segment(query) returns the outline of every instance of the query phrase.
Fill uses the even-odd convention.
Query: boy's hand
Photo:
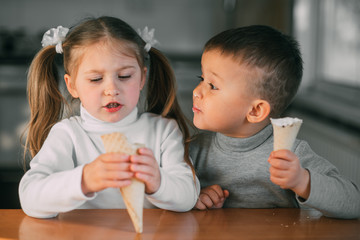
[[[160,171],[159,166],[155,158],[151,149],[147,148],[138,148],[138,155],[132,155],[130,158],[131,163],[130,170],[134,172],[134,176],[145,183],[145,192],[148,194],[153,194],[159,189],[161,181]]]
[[[201,189],[199,198],[194,208],[195,209],[203,210],[213,208],[222,208],[223,205],[226,199],[229,195],[229,194],[228,190],[222,190],[222,188],[218,185],[212,185]]]
[[[289,189],[296,193],[299,196],[305,199],[309,198],[310,190],[310,177],[309,172],[305,169],[301,167],[300,162],[297,156],[292,152],[288,150],[282,149],[284,150],[273,151],[270,155],[268,161],[270,164],[270,179],[273,183],[278,185],[284,189]]]
[[[131,183],[130,178],[133,177],[133,173],[130,170],[130,156],[119,153],[106,153],[101,155],[91,163],[85,165],[83,169],[81,186],[84,194],[86,195],[103,190],[107,188],[118,188],[126,186]]]

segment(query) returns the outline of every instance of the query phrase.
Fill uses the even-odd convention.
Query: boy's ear
[[[71,94],[73,98],[77,98],[79,97],[75,87],[72,81],[71,80],[71,76],[69,74],[65,74],[64,77],[65,82],[68,90],[70,94]]]
[[[269,115],[270,113],[271,107],[268,101],[262,100],[255,100],[252,105],[252,107],[250,111],[248,112],[247,116],[247,120],[251,123],[257,123],[261,122],[266,119]]]

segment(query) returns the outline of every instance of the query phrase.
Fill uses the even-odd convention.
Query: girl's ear
[[[146,66],[145,68],[144,66],[144,71],[143,72],[141,81],[140,86],[140,90],[142,90],[146,82],[147,70]]]
[[[270,104],[267,101],[263,100],[255,100],[252,105],[252,106],[251,110],[247,113],[247,120],[251,123],[259,123],[266,119],[269,116],[271,108]]]
[[[67,74],[65,74],[64,77],[65,82],[68,90],[70,94],[71,94],[73,98],[77,98],[79,97],[75,87],[72,81],[71,80],[71,76]]]

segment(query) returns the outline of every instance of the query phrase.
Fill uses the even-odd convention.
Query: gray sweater
[[[301,140],[296,140],[292,150],[299,158],[302,166],[310,172],[311,188],[310,197],[306,201],[297,196],[290,190],[284,190],[270,181],[269,164],[267,160],[273,148],[273,136],[272,126],[268,125],[257,134],[248,138],[236,138],[228,137],[219,133],[206,132],[196,135],[190,146],[190,153],[202,188],[210,185],[217,184],[231,193],[224,203],[224,208],[275,208],[310,207],[319,210],[326,216],[340,218],[360,218],[360,194],[359,187],[342,177],[335,166],[323,158],[315,154],[306,142]]]

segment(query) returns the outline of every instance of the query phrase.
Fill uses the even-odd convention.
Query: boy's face
[[[247,137],[251,135],[247,119],[247,115],[252,111],[252,102],[258,99],[250,90],[249,85],[252,79],[258,76],[255,69],[235,60],[232,56],[222,54],[217,49],[203,52],[201,64],[202,66],[202,72],[201,81],[197,87],[193,90],[193,110],[194,114],[193,123],[197,128],[221,133],[228,136],[235,137]]]

